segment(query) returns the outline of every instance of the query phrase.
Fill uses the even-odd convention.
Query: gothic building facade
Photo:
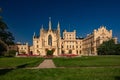
[[[39,55],[43,56],[46,55],[46,50],[50,50],[54,49],[54,51],[53,55],[57,55],[56,56],[63,54],[67,54],[84,55],[97,55],[97,47],[105,41],[112,39],[114,39],[116,43],[117,42],[117,38],[113,38],[112,35],[112,30],[108,30],[103,26],[102,26],[96,30],[96,29],[91,33],[93,34],[89,34],[84,38],[77,38],[76,35],[76,30],[72,31],[74,32],[69,32],[65,30],[64,29],[63,36],[64,37],[61,37],[60,32],[60,24],[58,21],[57,28],[58,29],[54,30],[52,28],[51,18],[50,20],[49,18],[49,29],[47,30],[44,29],[42,25],[42,29],[41,27],[40,32],[39,36],[40,34],[39,38],[34,32],[33,39],[33,45],[29,47],[28,44],[21,45],[21,47],[19,44],[18,48],[19,53],[22,53],[24,51],[28,54],[30,53],[35,55]],[[24,48],[22,47],[26,46],[28,47]]]
[[[59,44],[61,44],[60,29],[60,25],[58,22],[57,29],[58,30],[52,30],[52,24],[50,19],[49,22],[49,29],[47,30],[44,29],[42,25],[42,28],[40,30],[40,35],[41,36],[37,37],[34,32],[33,39],[33,44],[31,52],[34,54],[46,55],[46,51],[47,49],[50,50],[54,49],[55,51],[54,50],[54,55],[57,55],[62,52],[61,51],[60,48],[61,50],[61,45]]]

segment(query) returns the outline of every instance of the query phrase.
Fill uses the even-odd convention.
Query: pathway
[[[37,67],[35,68],[56,68],[56,67],[54,63],[51,59],[47,59],[45,60]]]

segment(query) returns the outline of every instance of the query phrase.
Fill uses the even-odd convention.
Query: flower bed
[[[41,55],[33,54],[19,54],[16,56],[23,57],[32,57],[39,56]]]

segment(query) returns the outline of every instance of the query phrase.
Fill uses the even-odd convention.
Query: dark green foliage
[[[12,35],[12,33],[8,31],[8,28],[6,24],[1,20],[0,21],[0,39],[8,45],[15,43],[13,42],[14,38]]]
[[[7,46],[15,43],[14,42],[14,40],[13,42],[14,38],[11,32],[8,31],[8,27],[7,27],[6,23],[4,23],[0,18],[0,55],[2,55],[4,51],[5,52],[7,50]]]
[[[49,56],[53,56],[53,54],[55,50],[54,48],[50,50],[48,49],[46,49],[46,55]]]
[[[116,55],[120,55],[120,44],[116,44],[116,49],[115,47]]]
[[[120,53],[120,48],[119,50],[120,46],[119,44],[115,44],[113,39],[110,40],[105,42],[102,43],[104,44],[102,44],[97,48],[98,54],[99,55],[115,55]]]
[[[47,52],[47,56],[49,56],[53,55],[53,50],[48,50]]]
[[[17,51],[15,50],[10,50],[3,55],[9,57],[14,57],[15,56]]]
[[[7,51],[7,46],[4,42],[0,40],[0,56],[3,56],[3,51]]]

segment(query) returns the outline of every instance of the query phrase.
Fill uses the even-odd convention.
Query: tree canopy
[[[11,32],[7,30],[9,29],[8,28],[6,24],[1,20],[0,21],[0,40],[2,40],[5,44],[9,45],[14,44],[14,38]]]
[[[5,52],[3,51],[7,51],[7,46],[10,45],[14,44],[14,38],[12,34],[8,29],[8,27],[6,23],[0,18],[0,53]]]
[[[114,40],[112,38],[111,40],[103,42],[103,44],[102,44],[97,48],[98,54],[99,55],[116,55],[120,54],[120,44],[115,44]]]

